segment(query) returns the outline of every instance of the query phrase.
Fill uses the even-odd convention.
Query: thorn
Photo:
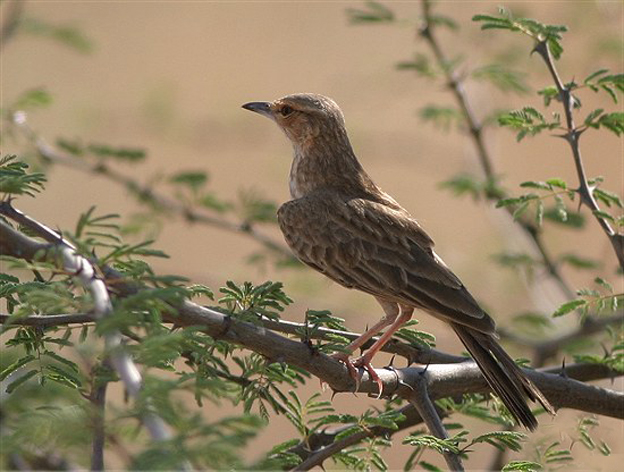
[[[393,370],[393,366],[396,355],[395,353],[391,358],[391,359],[388,366],[384,367]]]
[[[401,387],[405,387],[412,391],[414,391],[414,388],[409,384],[400,379],[398,381],[398,385]]]
[[[563,378],[567,379],[568,377],[568,376],[565,369],[565,358],[563,358],[562,363],[561,371],[559,375]]]

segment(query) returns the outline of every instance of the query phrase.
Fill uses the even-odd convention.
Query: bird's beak
[[[243,105],[242,104],[242,108],[258,113],[267,117],[273,119],[273,116],[270,105],[270,102],[250,102]]]

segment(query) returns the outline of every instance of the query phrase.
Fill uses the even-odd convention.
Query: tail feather
[[[473,330],[463,325],[452,324],[453,329],[472,356],[481,370],[488,384],[499,397],[517,421],[532,431],[537,427],[537,421],[527,403],[527,399],[539,402],[549,413],[554,414],[554,409],[542,393],[526,376],[499,344],[492,335]]]

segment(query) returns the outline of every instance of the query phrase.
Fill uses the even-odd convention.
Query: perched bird
[[[390,196],[379,188],[365,171],[356,157],[349,141],[342,112],[332,99],[316,94],[304,93],[289,95],[271,102],[253,102],[244,104],[243,108],[256,112],[273,120],[292,142],[294,153],[289,182],[292,199],[278,209],[278,221],[288,245],[300,260],[343,286],[356,289],[374,295],[386,315],[346,348],[351,354],[383,329],[389,329],[358,359],[352,362],[344,352],[333,356],[346,363],[352,375],[357,375],[354,367],[362,367],[380,384],[379,379],[371,365],[372,358],[402,325],[410,319],[414,310],[419,309],[449,323],[480,368],[487,382],[517,420],[532,431],[538,424],[527,403],[527,399],[540,402],[549,413],[553,411],[548,401],[497,342],[494,321],[478,304],[459,279],[433,250],[434,243],[413,217]]]

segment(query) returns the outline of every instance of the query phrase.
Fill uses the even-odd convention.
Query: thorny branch
[[[496,174],[493,167],[493,161],[486,147],[483,135],[483,126],[479,121],[473,111],[460,77],[449,65],[450,62],[442,50],[434,31],[434,25],[432,21],[431,0],[421,0],[423,15],[423,23],[419,31],[420,36],[424,38],[434,54],[438,66],[444,73],[447,85],[453,94],[461,111],[476,149],[479,162],[487,180],[491,182],[496,182]],[[535,226],[526,220],[518,220],[519,225],[533,243],[543,262],[548,273],[557,284],[564,295],[569,299],[575,298],[574,292],[569,286],[563,277],[544,244],[541,235]],[[488,200],[496,202],[500,199],[500,194],[495,192],[487,192],[485,196]],[[511,217],[514,210],[510,207],[504,207]]]
[[[165,315],[164,321],[174,322],[179,326],[202,326],[209,336],[242,346],[260,354],[275,362],[285,362],[304,369],[323,380],[337,392],[351,392],[356,385],[347,373],[343,364],[315,350],[311,350],[305,343],[284,337],[261,326],[237,320],[229,315],[186,301],[175,307],[178,313]],[[570,372],[576,373],[580,380],[593,380],[620,375],[596,365],[584,364],[579,367],[566,367],[567,377],[525,369],[525,373],[545,394],[556,407],[567,407],[615,417],[624,417],[624,409],[619,408],[624,394],[586,385],[574,380]],[[407,395],[412,391],[415,375],[425,375],[432,399],[472,392],[488,392],[488,387],[475,363],[470,361],[453,364],[430,364],[426,369],[413,367],[398,369],[376,369],[384,385],[384,395]],[[0,221],[0,254],[32,260],[38,252],[50,250],[50,246],[36,241],[22,234]],[[358,391],[366,393],[376,393],[377,385],[365,372]],[[138,288],[133,285],[116,282],[115,286],[120,296],[136,293]]]
[[[569,88],[563,84],[558,74],[547,40],[541,40],[534,46],[534,51],[538,53],[544,61],[555,83],[564,111],[566,122],[567,131],[563,136],[571,148],[579,181],[578,192],[580,196],[580,201],[591,210],[613,247],[621,268],[624,269],[624,235],[617,233],[611,226],[608,221],[597,213],[600,209],[593,195],[593,189],[589,186],[583,163],[579,142],[582,131],[577,128],[574,121],[573,110],[574,98]]]
[[[310,349],[308,345],[279,335],[263,327],[234,319],[230,316],[189,302],[185,302],[177,307],[177,314],[168,316],[164,321],[173,322],[180,326],[203,326],[206,333],[215,338],[235,343],[263,355],[273,361],[284,362],[303,368],[326,382],[336,391],[352,391],[354,383],[346,373],[344,365],[316,351]],[[587,381],[614,377],[620,374],[602,365],[578,364],[567,367],[563,372],[559,368],[542,371],[525,370],[527,374],[558,408],[566,407],[620,418],[624,417],[624,394],[606,389],[586,385],[576,380]],[[416,382],[425,380],[431,400],[468,393],[485,393],[489,389],[474,361],[450,364],[431,364],[425,369],[412,367],[401,369],[377,369],[376,371],[382,380],[385,394],[407,396],[412,394]],[[30,260],[38,253],[49,250],[51,246],[34,240],[0,222],[0,253]],[[136,293],[137,286],[116,279],[115,286],[121,296]],[[376,393],[377,385],[365,372],[359,391],[369,393]],[[120,277],[110,269],[102,268],[108,277]],[[314,460],[322,462],[322,456],[332,450],[320,453]],[[345,442],[331,448],[348,447]],[[46,231],[42,231],[42,236],[51,237]]]
[[[12,228],[5,222],[0,220],[0,255],[9,255],[31,260],[37,256],[54,255],[65,271],[73,274],[74,279],[90,293],[93,300],[93,318],[97,320],[102,319],[110,315],[112,308],[107,287],[103,279],[99,277],[93,265],[85,258],[79,255],[71,244],[64,240],[50,229],[12,207],[8,201],[2,201],[0,205],[0,214],[19,222],[50,242],[52,244],[42,244],[27,237]],[[117,331],[112,331],[104,335],[107,354],[113,367],[123,383],[126,390],[131,397],[138,398],[142,387],[141,375],[133,360],[123,347],[122,335]],[[165,440],[170,438],[171,434],[168,427],[161,418],[152,412],[143,414],[142,421],[154,440]],[[93,463],[96,468],[101,466],[100,460]],[[94,442],[94,448],[99,447]]]
[[[268,249],[288,259],[292,259],[292,254],[284,244],[257,230],[248,222],[238,223],[212,215],[205,211],[188,206],[153,190],[149,185],[144,185],[107,165],[103,162],[90,162],[62,152],[51,145],[31,128],[26,119],[26,113],[19,111],[12,114],[12,122],[24,135],[42,158],[48,161],[88,173],[104,176],[133,194],[138,196],[140,202],[147,203],[159,210],[174,213],[190,223],[198,223],[213,227],[230,232],[246,235],[258,242]]]
[[[408,360],[408,364],[417,363],[421,364],[440,363],[457,363],[467,361],[466,357],[449,354],[432,348],[411,345],[394,339],[383,346],[382,351],[400,356]],[[82,324],[94,322],[93,315],[86,313],[42,315],[35,315],[17,318],[13,318],[7,314],[0,313],[0,324],[6,325],[27,326],[46,328],[75,324]],[[305,329],[308,328],[305,324],[282,320],[263,318],[260,322],[265,328],[282,333],[301,336]],[[350,341],[357,339],[361,333],[350,332],[320,327],[315,327],[314,332],[304,335],[305,340],[328,340],[330,335],[337,335],[345,338]],[[379,338],[375,337],[361,347],[364,351]]]
[[[448,439],[449,435],[434,404],[431,399],[428,390],[426,380],[423,376],[415,379],[414,390],[408,398],[410,403],[420,415],[428,429],[433,435],[440,439]],[[449,470],[463,472],[464,468],[460,456],[452,451],[446,451],[443,455],[448,466]]]

